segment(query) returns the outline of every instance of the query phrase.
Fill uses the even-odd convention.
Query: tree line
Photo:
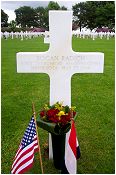
[[[92,30],[92,29],[96,28],[107,27],[111,29],[114,29],[115,27],[115,5],[114,1],[86,1],[88,2],[84,2],[74,5],[72,9],[73,11],[74,18],[74,22],[77,23],[81,30],[82,27],[86,27]]]
[[[73,14],[73,25],[80,28],[80,32],[83,27],[86,27],[92,30],[92,29],[96,28],[107,27],[111,29],[114,29],[115,27],[115,6],[114,1],[89,1],[85,2],[81,2],[72,6]],[[21,28],[27,28],[34,27],[43,28],[47,30],[49,30],[49,10],[66,10],[68,9],[64,6],[60,6],[57,2],[51,1],[50,1],[47,7],[41,7],[33,8],[29,6],[24,6],[19,8],[14,11],[16,15],[16,19],[12,21],[8,24],[8,16],[2,9],[1,12],[1,26],[4,27],[8,27],[8,26],[13,29],[17,27],[15,26],[19,26]]]

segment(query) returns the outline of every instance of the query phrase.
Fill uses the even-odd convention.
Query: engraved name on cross
[[[23,52],[17,53],[17,72],[20,73],[46,73],[49,75],[50,79],[50,106],[58,101],[60,102],[63,101],[63,104],[71,106],[71,76],[76,73],[103,73],[104,61],[104,54],[102,53],[90,52],[74,52],[72,49],[72,11],[49,11],[49,20],[50,42],[50,47],[48,51],[44,52]],[[52,148],[50,138],[50,133],[49,135],[49,158],[52,158]]]

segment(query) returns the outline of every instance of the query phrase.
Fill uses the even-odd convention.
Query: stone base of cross
[[[74,52],[72,49],[72,11],[49,11],[49,19],[50,41],[50,47],[48,51],[44,52],[23,52],[17,53],[17,72],[20,73],[46,73],[49,75],[50,79],[50,105],[52,105],[58,101],[60,102],[63,101],[63,104],[71,106],[71,76],[76,73],[103,73],[104,61],[104,55],[103,53],[91,52]],[[49,158],[52,158],[52,152],[51,137],[49,137]]]

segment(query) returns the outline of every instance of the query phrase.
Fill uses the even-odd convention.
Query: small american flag
[[[39,150],[38,141],[37,142],[36,128],[35,123],[33,115],[26,130],[25,131],[24,135],[19,146],[18,150],[14,159],[14,164],[13,162],[11,173],[14,174],[21,174],[25,172],[32,167],[34,159],[34,153]]]

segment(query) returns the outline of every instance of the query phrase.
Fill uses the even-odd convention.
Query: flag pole
[[[38,131],[37,127],[38,129],[36,121],[36,115],[34,103],[32,103],[32,109],[35,122],[36,130],[37,138],[39,149],[39,156],[41,168],[42,175],[43,173],[44,175],[43,168],[42,160],[41,151],[39,138]]]

